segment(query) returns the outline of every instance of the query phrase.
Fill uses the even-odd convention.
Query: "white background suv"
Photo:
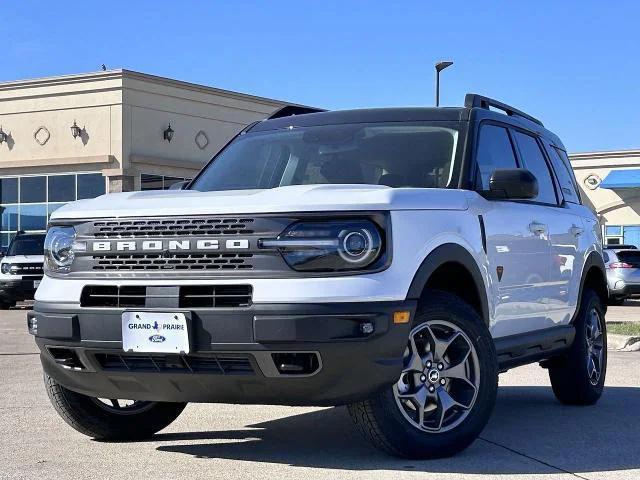
[[[376,446],[394,455],[423,459],[451,455],[469,445],[486,425],[495,401],[499,371],[538,361],[549,370],[555,395],[566,404],[593,405],[602,393],[606,370],[605,308],[607,292],[599,228],[594,213],[582,204],[562,142],[534,118],[507,105],[476,95],[468,95],[462,108],[379,109],[312,113],[289,107],[269,119],[249,126],[218,154],[183,191],[116,194],[77,202],[54,211],[45,246],[46,275],[27,323],[39,346],[49,396],[65,422],[94,438],[125,440],[150,436],[173,421],[188,402],[266,403],[292,405],[347,405],[356,424]]]
[[[19,233],[11,242],[6,251],[6,255],[0,259],[0,309],[7,309],[13,306],[19,301],[32,300],[43,276],[44,248],[45,234],[31,234]]]

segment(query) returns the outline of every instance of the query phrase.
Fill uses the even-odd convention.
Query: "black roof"
[[[402,108],[380,108],[345,110],[328,111],[281,117],[265,120],[256,124],[250,131],[263,131],[291,127],[300,127],[352,123],[363,123],[417,121],[455,121],[468,120],[469,109],[457,107],[425,108],[416,107],[406,107]]]
[[[256,132],[280,129],[291,127],[304,127],[353,123],[400,122],[423,121],[447,121],[460,122],[468,121],[473,115],[475,120],[489,119],[510,124],[531,131],[547,138],[560,147],[564,148],[560,139],[554,134],[545,128],[538,119],[504,103],[476,94],[466,94],[464,107],[414,107],[380,108],[326,111],[318,109],[313,113],[305,113],[315,109],[307,107],[303,110],[291,109],[284,108],[275,113],[273,117],[256,123],[247,129],[252,132]],[[282,113],[291,113],[286,116]]]

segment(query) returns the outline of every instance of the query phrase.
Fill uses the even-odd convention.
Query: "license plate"
[[[186,317],[183,313],[134,312],[133,312],[124,312],[122,316],[122,332],[123,350],[128,351],[150,353],[189,353],[189,336]]]
[[[34,280],[33,285],[35,290],[36,289],[40,286],[41,280]]]

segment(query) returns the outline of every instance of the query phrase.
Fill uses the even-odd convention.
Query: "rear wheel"
[[[458,297],[445,292],[431,292],[416,318],[408,340],[403,359],[403,368],[398,382],[369,400],[349,405],[349,411],[359,430],[377,447],[393,455],[409,458],[434,458],[450,456],[462,450],[474,441],[487,423],[495,402],[497,387],[497,363],[493,341],[478,314]]]
[[[45,373],[44,378],[47,393],[51,402],[58,413],[68,424],[81,433],[93,438],[101,440],[137,440],[146,438],[163,429],[175,420],[185,407],[187,403],[152,402],[116,399],[105,399],[86,396],[72,391],[62,386]]]
[[[596,403],[603,392],[607,365],[607,349],[606,328],[604,312],[600,298],[594,291],[588,289],[583,292],[579,313],[575,321],[576,334],[574,341],[569,351],[563,356],[552,360],[549,364],[549,374],[553,390],[556,397],[562,403],[572,405],[591,405]]]

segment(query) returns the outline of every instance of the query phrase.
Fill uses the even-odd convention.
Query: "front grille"
[[[202,373],[224,375],[253,375],[254,371],[248,356],[235,354],[216,354],[212,353],[208,356],[171,355],[125,354],[97,353],[95,358],[102,369],[106,371],[123,372],[139,372]]]
[[[182,286],[180,289],[179,304],[180,308],[222,308],[247,307],[251,305],[252,297],[251,287],[247,285],[208,285],[206,286]]]
[[[290,273],[291,270],[277,249],[260,248],[259,241],[263,238],[275,238],[296,219],[267,215],[251,217],[216,215],[218,216],[127,218],[99,219],[79,222],[74,227],[76,231],[76,240],[86,244],[86,251],[78,251],[67,277],[112,278],[115,274],[120,278],[208,278],[219,277],[238,278],[266,276],[282,272]]]
[[[253,268],[251,261],[253,254],[247,253],[203,253],[197,254],[171,253],[169,254],[142,254],[120,255],[98,255],[92,256],[93,262],[92,269],[99,271],[134,271],[167,270],[197,271],[226,270],[249,270]]]
[[[81,296],[81,306],[86,307],[113,307],[117,308],[132,307],[144,307],[146,302],[146,286],[120,286],[100,285],[98,286],[84,286]]]
[[[12,264],[11,274],[22,275],[34,275],[43,276],[43,264],[24,263],[22,264],[18,264]]]
[[[191,285],[175,287],[178,293],[175,299],[176,303],[171,307],[188,309],[197,308],[239,308],[251,306],[252,300],[252,287],[248,285]],[[80,302],[82,307],[121,308],[138,307],[151,307],[147,304],[147,300],[154,300],[154,296],[167,300],[167,294],[161,291],[157,293],[149,293],[149,287],[143,286],[88,285],[83,288]]]
[[[204,218],[143,219],[97,221],[93,223],[93,237],[106,239],[117,238],[143,238],[163,236],[175,236],[179,237],[193,235],[226,235],[249,234],[253,233],[252,225],[254,222],[254,218],[215,218],[208,217]]]

